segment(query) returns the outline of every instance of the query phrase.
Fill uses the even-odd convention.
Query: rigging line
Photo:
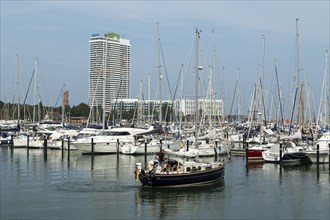
[[[237,86],[237,82],[236,80],[234,91],[231,105],[230,114],[229,115],[233,114],[232,113],[233,106],[234,102],[234,100],[236,93]]]
[[[264,125],[268,124],[267,123],[266,112],[264,98],[263,87],[262,83],[262,79],[260,78],[259,77],[260,80],[261,94],[262,92],[261,96],[263,108],[264,113],[263,111],[264,117],[265,118]]]
[[[173,108],[174,102],[176,95],[178,87],[182,73],[182,68],[180,68],[179,74],[175,89],[173,97],[171,101],[172,105],[172,110]],[[175,112],[173,110],[173,118],[177,118],[175,116]],[[181,66],[183,66],[182,64]],[[181,103],[180,104],[181,106]]]
[[[291,130],[293,118],[296,101],[296,98],[298,90],[298,88],[297,86],[295,93],[293,105],[291,115],[290,125],[289,130],[289,134],[287,135],[291,135]]]
[[[174,102],[176,95],[178,87],[182,73],[182,70],[180,69],[178,78],[174,93],[174,95],[172,99],[172,102]]]
[[[154,101],[153,105],[152,110],[152,119],[154,115],[155,108],[157,108],[156,105],[157,105],[155,101]],[[156,94],[158,94],[159,90],[159,87],[157,87],[156,93],[155,93],[154,92],[155,96],[154,100],[155,100],[157,95]]]
[[[277,71],[277,67],[275,65],[275,70],[277,85],[278,94],[280,107],[281,120],[284,125],[283,109],[282,108],[281,96],[279,86],[278,75]]]
[[[56,107],[57,105],[59,100],[62,94],[64,85],[63,85],[60,91],[59,95],[55,104]]]
[[[96,84],[94,87],[94,81],[95,81],[93,78],[93,85],[91,86],[91,90],[93,90],[92,93],[93,91],[92,95],[91,100],[89,98],[89,101],[91,101],[91,103],[88,119],[86,124],[86,128],[87,128],[89,124],[89,120],[90,121],[92,116],[92,112],[95,106],[94,107],[96,95],[99,85],[102,71],[104,71],[103,69],[105,68],[103,63],[105,62],[102,59],[102,65],[101,65],[97,80],[96,79]],[[99,60],[100,61],[101,61],[100,57]],[[104,60],[104,55],[103,58]],[[96,66],[95,68],[97,69]],[[103,50],[104,52],[104,49]]]
[[[170,95],[170,99],[172,100],[172,95],[171,88],[169,83],[169,79],[166,66],[164,56],[161,41],[160,43],[160,48],[162,56],[162,59],[164,64],[164,68],[167,80],[168,87]]]
[[[252,121],[254,117],[254,115],[253,117],[255,109],[256,93],[256,87],[257,87],[255,83],[254,85],[252,99],[250,107],[250,112],[248,120],[250,123],[249,130],[248,128],[247,139],[250,135],[251,129],[252,129],[253,121]]]
[[[124,61],[125,60],[122,60],[121,65],[121,71],[119,84],[117,89],[117,93],[113,108],[112,115],[113,113],[113,120],[115,115],[116,110],[115,110],[117,102],[118,102],[119,97],[122,83],[123,79],[122,81],[122,68]],[[109,118],[110,116],[112,114],[109,114]],[[115,121],[112,122],[115,124]],[[105,109],[104,110],[105,112]]]
[[[25,96],[24,100],[23,105],[25,105],[28,93],[29,93],[30,87],[32,83],[32,79],[33,79],[35,73],[35,69],[34,68],[32,75],[30,79],[29,85],[26,93]]]

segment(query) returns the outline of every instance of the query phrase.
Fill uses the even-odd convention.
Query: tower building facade
[[[131,50],[130,40],[122,38],[117,33],[107,33],[102,36],[98,34],[93,34],[89,41],[89,103],[90,107],[105,107],[105,111],[109,113],[116,99],[125,99],[129,98],[130,92],[130,80],[131,68],[130,66]]]

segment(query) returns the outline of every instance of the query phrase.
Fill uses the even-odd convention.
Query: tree
[[[81,103],[77,106],[73,106],[70,111],[71,116],[76,117],[88,117],[89,115],[90,109],[88,105],[84,103]]]

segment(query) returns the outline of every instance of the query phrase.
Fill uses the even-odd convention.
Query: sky
[[[178,97],[181,90],[177,86],[181,65],[183,65],[183,84],[182,91],[183,97],[193,98],[194,78],[195,29],[201,30],[199,66],[209,67],[212,63],[212,50],[216,55],[213,82],[215,86],[215,94],[219,99],[222,90],[227,106],[231,105],[236,81],[238,84],[244,108],[248,109],[254,85],[258,82],[260,74],[260,65],[264,62],[264,82],[265,96],[269,101],[274,89],[274,67],[277,67],[280,88],[287,100],[288,105],[298,54],[302,78],[312,89],[316,110],[318,106],[326,60],[324,51],[329,50],[329,15],[330,7],[329,0],[319,1],[315,0],[311,1],[29,1],[1,0],[1,65],[0,100],[6,102],[15,102],[19,96],[21,104],[27,93],[27,103],[33,104],[34,82],[30,87],[29,94],[27,92],[32,74],[35,67],[35,59],[38,59],[39,87],[39,97],[45,105],[60,105],[59,97],[63,84],[68,89],[70,106],[88,102],[89,39],[93,33],[104,34],[110,32],[115,32],[130,40],[131,46],[131,98],[138,98],[140,86],[138,82],[142,81],[144,97],[148,97],[148,73],[151,79],[151,98],[157,98],[158,73],[155,62],[157,54],[156,33],[158,23],[162,53],[162,73],[167,80],[162,80],[162,99],[170,99],[169,90]],[[207,75],[204,71],[200,73],[201,91],[206,91],[208,83]],[[298,18],[299,44],[297,53],[296,29],[296,18]],[[212,44],[212,30],[214,34],[214,44]],[[16,53],[18,53],[18,66],[16,62]],[[19,76],[17,81],[17,65]]]

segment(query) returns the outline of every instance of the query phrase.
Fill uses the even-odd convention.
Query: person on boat
[[[164,150],[161,150],[158,156],[159,164],[161,166],[163,166],[165,162],[165,154]]]

